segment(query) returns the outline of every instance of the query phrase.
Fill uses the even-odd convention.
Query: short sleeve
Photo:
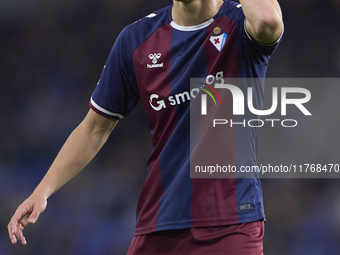
[[[243,27],[245,35],[246,35],[248,40],[250,43],[250,47],[254,50],[260,55],[266,58],[268,58],[273,54],[275,50],[278,46],[281,41],[283,35],[283,31],[280,37],[274,42],[270,44],[263,44],[259,43],[252,38],[249,34],[246,28],[246,19],[244,19],[243,23]]]
[[[255,41],[248,33],[245,26],[246,17],[245,16],[241,4],[234,2],[229,2],[229,11],[227,16],[235,22],[235,27],[237,35],[238,44],[239,50],[239,58],[243,60],[248,59],[252,65],[259,66],[266,66],[271,56],[274,52],[278,46],[281,40],[282,36],[275,42],[271,44],[261,44]]]
[[[132,59],[132,49],[129,48],[130,42],[128,30],[124,29],[120,34],[113,46],[105,65],[98,83],[91,97],[90,105],[91,109],[103,116],[109,118],[124,118],[137,104],[139,100],[139,96]]]

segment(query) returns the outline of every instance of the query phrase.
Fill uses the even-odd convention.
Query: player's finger
[[[14,233],[16,233],[13,231],[16,231],[16,228],[13,227],[12,220],[8,225],[8,229],[9,237],[12,243],[13,244],[17,243],[17,239]]]
[[[23,234],[23,229],[24,227],[20,224],[18,224],[17,229],[17,231],[15,233],[16,237],[21,244],[26,245],[27,243],[27,242]]]
[[[24,227],[28,224],[29,220],[29,214],[25,214],[19,221],[20,224]]]
[[[8,225],[8,231],[11,242],[14,244],[17,242],[16,233],[18,230],[18,225],[20,225],[19,222],[20,219],[19,219],[14,215],[11,220],[9,224]]]
[[[18,230],[18,226],[21,225],[20,222],[23,216],[27,214],[28,213],[28,209],[19,207],[11,219],[8,225],[8,229],[9,237],[12,243],[14,244],[17,242],[17,238],[18,236],[16,234]]]

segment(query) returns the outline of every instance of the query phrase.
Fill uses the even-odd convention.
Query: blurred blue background
[[[7,224],[18,205],[30,194],[41,179],[69,134],[80,122],[88,111],[88,103],[114,41],[120,31],[127,25],[172,2],[168,0],[128,0],[124,1],[106,0],[91,1],[87,0],[46,1],[1,0],[0,5],[0,80],[1,84],[0,107],[0,255],[50,255],[125,254],[133,236],[135,221],[135,209],[139,193],[146,174],[146,162],[151,149],[151,141],[145,116],[139,105],[126,120],[120,122],[99,155],[75,178],[49,199],[47,209],[40,217],[36,224],[25,228],[28,246],[11,245],[7,233]],[[265,241],[265,254],[285,255],[306,254],[310,255],[339,254],[340,224],[340,179],[263,179],[265,206],[267,217]],[[284,13],[285,33],[282,43],[272,58],[268,71],[268,77],[340,77],[340,0],[281,0],[280,4]],[[278,162],[289,164],[297,157],[310,158],[309,150],[314,147],[312,160],[328,163],[339,163],[339,145],[331,142],[339,127],[339,104],[332,106],[328,99],[336,100],[333,92],[321,90],[324,102],[328,101],[327,115],[335,117],[325,124],[299,134],[299,142],[287,150],[280,150],[280,143],[289,138],[289,134],[265,129],[261,130],[260,162],[269,162],[274,151]],[[325,155],[334,162],[325,162]],[[328,129],[333,132],[325,134]]]

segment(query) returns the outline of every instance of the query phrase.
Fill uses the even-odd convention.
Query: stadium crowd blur
[[[146,174],[146,162],[152,145],[145,115],[140,107],[134,110],[129,117],[121,121],[98,156],[74,179],[49,199],[47,209],[40,217],[35,226],[29,226],[24,230],[29,244],[25,247],[20,245],[12,246],[7,234],[7,225],[16,208],[33,190],[43,176],[68,135],[84,117],[88,110],[88,103],[115,38],[123,27],[159,8],[171,4],[171,0],[128,0],[124,1],[106,0],[91,1],[87,0],[46,1],[1,0],[0,5],[0,80],[1,84],[0,103],[0,255],[50,255],[125,254],[133,235],[135,220],[135,209],[139,192]],[[267,218],[265,241],[265,254],[276,255],[309,255],[340,254],[340,179],[262,179]],[[340,77],[340,0],[281,0],[285,24],[285,33],[282,43],[272,58],[268,71],[268,77]],[[260,163],[292,164],[300,159],[323,163],[339,163],[340,152],[337,135],[340,122],[337,93],[339,89],[322,84],[310,103],[327,120],[321,124],[315,119],[315,126],[299,131],[265,128],[260,130]]]

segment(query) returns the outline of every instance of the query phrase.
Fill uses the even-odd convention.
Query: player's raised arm
[[[277,0],[240,0],[242,7],[244,13],[246,17],[246,28],[249,35],[255,40],[260,43],[265,44],[269,44],[275,42],[281,35],[283,31],[282,12]]]
[[[105,118],[96,113],[91,109],[85,118],[81,123],[71,134],[63,146],[58,155],[43,179],[33,192],[30,197],[25,200],[18,208],[8,224],[8,231],[10,240],[14,244],[18,241],[26,246],[26,240],[23,234],[23,228],[29,223],[34,224],[41,213],[45,210],[47,203],[47,199],[55,192],[71,179],[89,163],[97,153],[106,141],[108,137],[118,121]]]

